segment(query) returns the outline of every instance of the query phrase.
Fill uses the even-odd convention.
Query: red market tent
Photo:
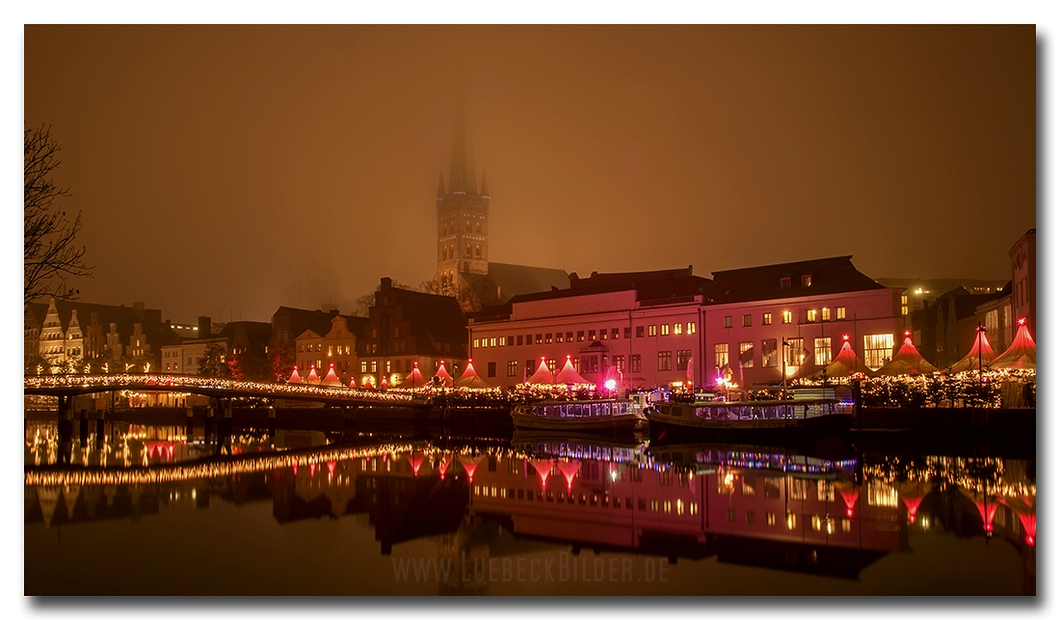
[[[452,377],[446,369],[444,360],[441,360],[437,371],[434,376],[440,379],[444,387],[453,387],[454,381]]]
[[[985,328],[979,328],[972,346],[968,354],[958,362],[949,367],[948,372],[952,374],[962,372],[979,370],[981,365],[982,369],[989,367],[991,362],[995,359],[996,355],[989,342]]]
[[[425,386],[428,382],[423,376],[418,367],[418,362],[414,363],[412,372],[400,383],[398,387],[416,389]]]
[[[323,381],[322,380],[322,385],[327,386],[340,386],[341,382],[336,373],[335,374],[334,364],[331,364],[327,373]]]
[[[541,362],[539,366],[532,376],[527,379],[527,383],[534,384],[546,384],[544,385],[554,384],[553,377],[546,364],[545,358],[541,358]]]
[[[355,389],[358,387],[356,381],[355,377],[351,377],[349,384],[349,388]]]
[[[997,357],[990,365],[990,369],[1036,369],[1036,345],[1028,330],[1026,323],[1026,318],[1019,318],[1018,323],[1018,328],[1016,336],[1009,348]]]
[[[844,336],[844,341],[839,353],[832,362],[812,374],[812,378],[846,378],[856,372],[871,376],[872,372],[855,353],[851,346],[847,336]]]
[[[592,383],[584,378],[575,371],[569,354],[563,367],[557,374],[554,379],[554,383],[560,385],[591,385]]]
[[[389,386],[389,384],[386,376],[384,376],[381,381],[380,384],[380,389],[387,389]]]
[[[293,370],[291,375],[287,382],[289,384],[301,384],[302,380],[298,372],[297,365]]]
[[[473,365],[472,360],[469,359],[464,371],[454,385],[459,388],[488,388],[492,387],[478,375]]]
[[[907,330],[903,343],[897,353],[893,356],[892,360],[876,371],[876,376],[891,376],[908,375],[929,374],[937,370],[921,356],[913,344]]]
[[[311,366],[311,370],[306,379],[307,383],[316,384],[320,382],[320,380],[315,370],[315,366]]]

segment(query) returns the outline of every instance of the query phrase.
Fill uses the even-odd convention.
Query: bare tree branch
[[[25,129],[25,157],[24,162],[25,182],[24,235],[24,304],[26,308],[34,300],[50,295],[59,300],[74,300],[80,291],[66,288],[66,278],[90,277],[93,268],[84,261],[85,247],[75,245],[74,241],[82,227],[80,211],[72,220],[54,204],[57,198],[71,196],[69,189],[56,186],[50,176],[61,162],[58,156],[61,147],[50,135],[50,126]]]

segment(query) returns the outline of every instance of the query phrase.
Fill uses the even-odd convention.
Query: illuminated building
[[[715,272],[713,280],[692,275],[692,268],[662,271],[592,275],[583,279],[572,273],[568,289],[514,297],[507,305],[470,316],[472,355],[480,372],[489,383],[506,387],[521,383],[534,372],[541,359],[561,362],[569,354],[579,374],[591,381],[600,382],[612,366],[622,386],[634,388],[653,387],[691,380],[698,386],[711,385],[726,368],[740,387],[782,382],[782,371],[790,378],[802,371],[828,364],[841,348],[844,336],[849,337],[859,356],[876,369],[889,360],[902,332],[897,290],[881,286],[855,269],[848,256]]]
[[[362,387],[366,382],[379,387],[385,376],[389,385],[397,385],[418,365],[421,372],[428,377],[434,374],[440,361],[444,359],[448,368],[456,368],[457,360],[467,360],[467,339],[466,320],[455,297],[430,294],[394,287],[390,278],[382,279],[357,349],[357,368],[353,375]]]
[[[158,348],[175,340],[172,330],[162,321],[160,310],[147,309],[142,302],[136,302],[130,307],[76,302],[56,301],[50,298],[48,303],[32,303],[26,310],[24,318],[24,354],[27,361],[36,356],[47,359],[55,365],[85,360],[89,361],[108,356],[113,362],[125,357],[134,358],[156,365],[159,360]]]
[[[364,326],[369,320],[365,318],[348,316],[333,313],[327,330],[322,330],[318,333],[315,328],[309,328],[296,338],[296,362],[300,372],[305,375],[313,366],[325,374],[330,366],[334,365],[336,372],[342,380],[343,384],[347,384],[350,376],[357,376],[356,370],[358,334],[363,332]]]

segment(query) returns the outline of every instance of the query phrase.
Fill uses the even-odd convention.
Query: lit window
[[[818,315],[817,309],[806,309],[806,322],[817,322],[817,313]]]
[[[619,337],[619,329],[617,328],[612,328],[611,331],[611,338],[614,339],[618,339]]]
[[[669,328],[669,324],[662,324],[660,327],[662,337],[663,336],[668,336],[670,332]]]
[[[803,348],[803,338],[791,338],[786,340],[785,363],[789,373],[801,366],[805,360],[806,352]]]
[[[827,307],[821,308],[821,317],[822,321],[827,321],[831,320],[831,309]]]
[[[491,337],[490,340],[490,347],[496,347],[497,345],[497,338],[495,337]]]
[[[876,370],[890,361],[894,346],[894,338],[893,334],[873,334],[864,336],[864,354],[863,358],[866,365],[873,370]]]
[[[649,337],[653,337],[657,335],[657,327],[654,325],[649,325],[648,328],[648,335]]]
[[[577,331],[577,341],[581,342],[585,340],[585,335],[584,331]]]
[[[784,310],[782,313],[782,324],[791,324],[793,317],[792,312],[789,310]]]
[[[685,350],[677,350],[677,370],[687,370],[689,361],[692,356],[692,352],[690,348]]]
[[[547,361],[547,368],[548,368],[550,372],[555,373],[557,365],[557,363],[555,359],[550,359],[548,360]]]
[[[829,364],[831,361],[831,337],[818,337],[814,339],[814,353],[815,365],[822,366]]]
[[[573,342],[574,340],[574,336],[573,332],[566,332],[566,342]]]
[[[607,328],[602,328],[604,329],[600,329],[600,339],[603,340],[607,340],[608,338],[608,332]]]
[[[762,353],[763,367],[769,368],[778,366],[777,349],[777,339],[762,340]]]
[[[812,277],[809,275],[803,275],[801,278],[802,286],[805,287],[810,287],[812,283]]]
[[[771,325],[772,323],[772,318],[771,313],[767,312],[765,312],[762,316],[762,325]]]
[[[687,325],[687,334],[695,334],[696,332],[696,323],[692,322],[688,322]]]
[[[753,368],[753,342],[739,342],[740,363],[743,368]]]
[[[846,316],[846,311],[845,306],[837,306],[836,309],[836,320],[845,320]]]
[[[513,360],[507,362],[507,377],[515,377],[517,372],[518,366],[518,362]]]
[[[744,314],[742,318],[742,323],[743,327],[752,327],[752,314]]]
[[[733,317],[731,316],[725,316],[723,320],[723,324],[724,328],[728,329],[733,327]]]
[[[597,340],[596,339],[596,331],[594,330],[588,330],[588,340],[593,341]]]
[[[536,334],[535,337],[535,343],[538,344],[542,344],[542,334]]]
[[[717,343],[714,345],[715,367],[721,368],[728,364],[729,347],[728,343]]]
[[[672,351],[661,351],[657,353],[658,368],[659,371],[671,371]]]
[[[674,332],[673,330],[674,335],[681,335],[682,333],[682,325],[679,323],[675,323],[674,326]]]
[[[553,334],[551,333],[546,333],[544,339],[544,343],[547,344],[552,344]]]

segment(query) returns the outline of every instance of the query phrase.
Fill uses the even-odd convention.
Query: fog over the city
[[[56,181],[73,192],[63,207],[84,213],[81,235],[95,277],[76,283],[85,302],[115,304],[142,301],[178,322],[201,316],[267,321],[279,304],[311,308],[332,302],[346,312],[384,276],[412,286],[433,277],[436,263],[435,199],[440,174],[448,175],[455,119],[464,100],[478,182],[485,173],[491,198],[490,260],[587,273],[687,267],[708,278],[711,271],[847,254],[871,277],[1010,278],[1008,248],[1036,222],[1036,47],[1034,26],[545,26],[26,26],[25,30],[25,126],[49,125],[62,150]]]

